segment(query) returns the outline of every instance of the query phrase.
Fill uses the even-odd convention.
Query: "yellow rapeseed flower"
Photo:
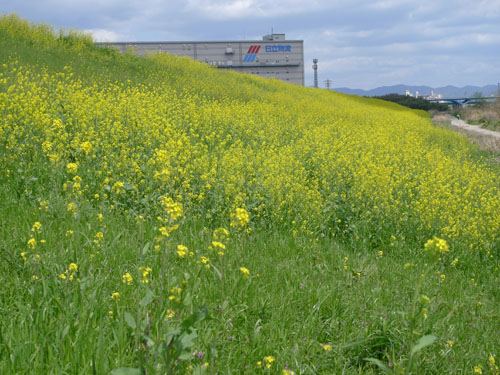
[[[231,215],[232,223],[231,221],[231,226],[236,227],[242,228],[246,226],[249,222],[249,213],[243,208],[236,208],[235,212]]]
[[[70,263],[69,268],[68,268],[70,272],[78,272],[78,266],[74,263]]]
[[[120,181],[118,181],[113,185],[111,190],[116,194],[123,194],[125,191],[124,187],[124,183]]]
[[[184,258],[188,253],[188,248],[186,246],[179,244],[177,247],[177,253],[180,258]]]
[[[183,289],[178,286],[173,287],[170,291],[171,293],[176,294],[181,294],[182,290]]]
[[[94,237],[93,243],[94,242],[95,244],[99,244],[102,240],[104,236],[103,232],[97,232]]]
[[[80,144],[80,148],[84,151],[86,155],[88,155],[92,149],[92,146],[90,142],[86,141]]]
[[[250,276],[250,272],[247,268],[243,267],[240,267],[240,270],[243,275],[244,278],[248,278]]]
[[[78,169],[78,164],[76,163],[68,163],[66,166],[68,173],[72,174],[76,174]]]
[[[122,282],[128,285],[132,285],[131,284],[133,280],[133,279],[130,273],[126,272],[122,277]]]
[[[432,237],[434,238],[429,240],[425,243],[424,247],[425,249],[431,257],[437,259],[443,254],[449,252],[449,248],[447,243],[446,240],[438,238],[439,237]]]
[[[175,316],[175,312],[173,310],[169,309],[168,309],[165,316],[165,320],[167,320],[171,319]]]
[[[488,358],[488,362],[490,367],[496,366],[495,365],[495,359],[493,355],[490,355]]]
[[[41,200],[39,209],[42,211],[48,211],[48,207],[49,201],[42,201]]]
[[[430,299],[429,297],[425,295],[421,295],[420,299],[420,303],[423,305],[426,305],[430,303]]]
[[[142,277],[141,282],[145,284],[149,283],[150,280],[149,280],[148,276],[152,270],[150,267],[144,267],[142,266],[138,268],[141,273]]]
[[[212,246],[215,248],[219,248],[223,250],[227,249],[226,248],[225,244],[222,243],[218,241],[212,241]]]
[[[37,232],[39,233],[41,231],[42,225],[40,222],[36,221],[33,225],[31,229],[32,232]]]
[[[427,311],[428,312],[427,308],[422,308],[422,310],[421,311],[424,319],[425,321],[428,317]]]
[[[34,249],[36,246],[36,242],[35,238],[31,237],[28,241],[28,246],[30,249]]]
[[[226,239],[229,235],[229,231],[225,228],[222,227],[215,230],[214,229],[213,235],[213,239],[218,241],[222,241]]]
[[[330,351],[332,350],[332,346],[329,344],[321,344],[321,347],[324,348],[322,349],[326,351]]]
[[[71,212],[76,215],[77,211],[77,205],[73,202],[69,202],[71,203],[68,203],[67,207],[67,211],[70,212]]]
[[[209,265],[210,259],[208,257],[202,256],[200,258],[201,263],[205,265],[206,268],[210,268],[210,263]]]
[[[275,360],[275,357],[273,356],[265,356],[263,359],[264,363],[265,361],[265,366],[268,368],[270,368],[272,364]]]

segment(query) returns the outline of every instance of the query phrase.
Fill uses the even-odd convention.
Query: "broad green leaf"
[[[151,242],[147,242],[144,246],[142,250],[142,255],[146,255],[151,245]]]
[[[183,329],[187,329],[192,327],[197,323],[202,321],[207,317],[208,313],[208,311],[206,307],[202,306],[203,307],[198,307],[193,313],[192,315],[187,318],[182,322],[181,326]]]
[[[194,369],[193,370],[192,374],[195,375],[201,375],[206,373],[207,367],[205,366],[199,366]]]
[[[148,348],[150,348],[154,346],[155,342],[148,336],[145,335],[143,336],[146,344]]]
[[[375,364],[376,365],[383,371],[388,374],[393,374],[393,371],[383,364],[379,359],[373,358],[364,358],[364,360]]]
[[[134,331],[136,328],[136,323],[134,318],[129,312],[125,312],[124,318],[125,316],[125,321],[129,327],[133,329]]]
[[[145,296],[141,299],[140,304],[140,306],[145,307],[151,303],[154,297],[154,295],[153,293],[149,288]]]
[[[181,351],[180,356],[179,354],[178,359],[183,360],[187,360],[191,358],[192,358],[192,354],[190,350],[188,349]]]
[[[189,292],[184,296],[183,301],[183,305],[187,307],[188,306],[191,304],[192,298],[190,293]]]
[[[68,324],[63,330],[62,334],[62,338],[63,338],[68,334],[70,327]]]
[[[430,345],[432,345],[437,339],[437,337],[433,335],[427,335],[422,337],[417,341],[417,343],[412,347],[411,351],[411,355]]]
[[[113,370],[110,373],[110,375],[141,375],[141,373],[139,369],[135,368],[127,368],[123,367],[125,368],[121,368]]]
[[[194,346],[195,345],[195,341],[198,336],[196,331],[193,329],[191,332],[187,332],[180,336],[179,341],[183,349],[188,349]]]
[[[164,334],[165,341],[170,341],[171,338],[178,335],[182,333],[181,329],[177,328],[170,328],[168,329],[167,330],[165,336]]]

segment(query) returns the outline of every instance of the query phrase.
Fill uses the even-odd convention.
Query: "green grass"
[[[210,213],[171,220],[180,226],[170,237],[159,237],[160,222],[152,214],[139,221],[135,206],[126,202],[70,197],[79,203],[76,216],[68,210],[68,194],[61,187],[68,178],[64,168],[54,168],[33,148],[18,165],[0,170],[0,374],[284,374],[287,369],[297,374],[383,374],[376,361],[394,374],[472,374],[479,365],[483,374],[499,374],[489,356],[500,362],[499,248],[492,248],[490,254],[458,247],[434,261],[425,255],[423,238],[433,237],[430,230],[414,227],[402,233],[389,222],[377,223],[375,218],[349,222],[353,229],[336,232],[326,228],[315,232],[295,231],[293,223],[252,216],[247,228],[230,227],[230,217],[210,217]],[[143,59],[94,48],[85,38],[75,36],[55,42],[41,31],[38,37],[23,37],[22,31],[33,27],[13,18],[18,31],[9,36],[0,27],[0,58],[4,61],[15,61],[38,72],[61,73],[68,65],[84,86],[117,81],[129,85],[169,86],[180,95],[196,82],[207,77],[221,83],[199,93],[216,101],[254,102],[267,95],[283,96],[288,86],[249,77],[229,74],[171,57],[160,63],[155,58]],[[220,226],[231,229],[223,257],[210,250],[214,230]],[[458,141],[451,135],[442,133],[442,140],[428,136],[428,142],[439,144],[444,153],[454,154]],[[175,253],[179,244],[185,245],[194,255],[181,258]],[[489,154],[471,148],[471,160],[486,159]],[[0,142],[2,161],[16,153]],[[349,202],[340,202],[346,218],[351,215]],[[378,106],[378,101],[359,99],[359,105]],[[152,267],[145,284],[140,267]],[[130,286],[122,281],[127,271],[134,278]],[[247,268],[251,275],[246,279],[239,267]],[[429,345],[416,350],[423,337]],[[292,89],[287,100],[301,94]],[[213,211],[222,203],[215,196]],[[201,263],[201,256],[210,256],[209,263]],[[28,246],[30,238],[37,240],[33,249]],[[407,110],[391,104],[393,112]],[[77,264],[78,271],[70,271],[71,263]]]
[[[59,374],[107,373],[114,368],[137,367],[141,363],[154,374],[154,362],[164,363],[154,353],[168,325],[164,320],[168,304],[168,288],[184,280],[188,282],[182,293],[183,302],[175,306],[178,314],[188,315],[197,306],[206,306],[210,317],[197,326],[198,341],[189,350],[204,353],[204,358],[188,361],[194,366],[209,361],[208,373],[260,372],[257,362],[269,355],[276,357],[271,374],[288,366],[297,373],[378,373],[364,358],[377,358],[385,362],[407,364],[411,348],[421,336],[432,334],[438,337],[437,342],[418,355],[414,370],[418,373],[456,373],[471,368],[471,364],[485,364],[487,355],[497,353],[500,330],[500,316],[496,302],[499,296],[497,271],[486,269],[479,259],[461,258],[455,267],[450,266],[450,258],[439,265],[429,264],[401,239],[383,250],[382,256],[368,252],[361,243],[341,244],[331,240],[312,241],[277,231],[256,233],[248,237],[235,235],[228,246],[225,270],[236,270],[242,265],[251,270],[251,278],[245,279],[236,271],[225,271],[225,289],[215,269],[221,267],[215,260],[209,270],[192,261],[184,273],[178,267],[165,285],[158,267],[154,267],[151,283],[128,286],[121,282],[121,275],[129,270],[136,281],[140,278],[135,265],[159,265],[163,254],[143,249],[153,242],[154,235],[146,223],[143,240],[137,238],[137,224],[125,216],[104,212],[106,220],[105,237],[100,253],[91,260],[88,256],[91,240],[87,235],[102,229],[97,220],[90,220],[99,212],[90,210],[80,219],[57,217],[56,209],[40,215],[37,209],[28,202],[15,200],[6,194],[1,216],[2,278],[1,300],[2,324],[0,352],[2,373]],[[27,240],[25,234],[34,220],[40,220],[46,242],[40,250],[41,259],[18,264],[17,254]],[[182,241],[195,252],[209,245],[212,236],[193,222],[182,226],[173,241]],[[126,322],[126,313],[149,321],[142,331],[154,342],[149,349],[136,345],[134,331]],[[64,269],[54,264],[66,264],[78,263],[80,282],[59,283],[58,276]],[[423,293],[429,297],[428,318],[424,320],[419,301],[414,307],[416,286],[418,300]],[[143,306],[137,303],[150,292],[154,295],[151,303]],[[73,227],[73,239],[66,239],[65,231]],[[118,303],[109,297],[117,291],[121,294]],[[333,350],[325,351],[320,344],[330,344]],[[449,339],[454,343],[452,349],[444,347]],[[442,283],[438,271],[447,275]],[[35,273],[39,280],[30,279]]]

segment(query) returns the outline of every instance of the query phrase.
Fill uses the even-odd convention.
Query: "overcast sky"
[[[332,79],[334,87],[344,87],[370,89],[379,86],[398,84],[425,85],[436,87],[450,84],[458,86],[495,84],[500,81],[500,0],[310,0],[306,1],[211,0],[0,0],[0,13],[15,13],[36,23],[45,22],[56,26],[92,31],[97,41],[185,41],[208,40],[258,40],[272,31],[286,34],[287,39],[304,40],[306,85],[312,85],[312,58],[319,58],[319,81],[322,86],[325,79]]]

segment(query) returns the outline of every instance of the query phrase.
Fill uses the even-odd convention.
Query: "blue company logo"
[[[265,45],[265,52],[268,53],[291,52],[291,45]],[[254,62],[259,51],[261,47],[261,46],[257,45],[254,45],[250,46],[248,51],[243,60],[243,62]]]
[[[265,48],[265,52],[291,52],[291,45],[266,45]]]

